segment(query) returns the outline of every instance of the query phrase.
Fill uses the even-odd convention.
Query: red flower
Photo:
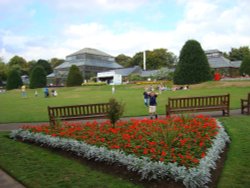
[[[161,156],[166,156],[166,152],[164,151],[162,151]]]
[[[211,144],[213,138],[218,134],[219,128],[216,124],[216,120],[210,117],[202,115],[198,115],[196,116],[179,116],[167,117],[166,119],[150,120],[147,119],[139,120],[134,119],[129,121],[119,121],[114,129],[109,121],[100,122],[88,122],[84,123],[78,122],[64,122],[60,128],[54,128],[47,125],[49,124],[42,124],[39,126],[23,126],[23,129],[31,131],[50,135],[54,137],[57,136],[81,140],[89,144],[100,146],[104,146],[111,149],[120,149],[129,154],[134,154],[140,157],[141,156],[146,155],[153,160],[169,162],[177,162],[181,165],[190,166],[192,167],[198,164],[200,159],[193,156],[199,156],[202,158],[206,156],[204,152]]]
[[[203,152],[202,151],[201,158],[203,158],[207,155]]]
[[[145,155],[148,154],[148,149],[145,148],[143,151],[144,156]]]

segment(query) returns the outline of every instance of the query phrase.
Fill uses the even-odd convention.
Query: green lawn
[[[92,168],[85,164],[67,157],[63,156],[58,153],[32,145],[14,141],[7,137],[8,132],[0,132],[0,167],[6,171],[28,187],[118,187],[142,187],[142,185],[136,185],[123,178],[113,175],[107,174]],[[57,88],[59,96],[54,98],[53,97],[47,98],[43,97],[42,89],[39,89],[39,96],[35,98],[34,94],[35,90],[28,90],[28,98],[21,98],[21,94],[20,90],[16,90],[8,91],[0,94],[0,123],[13,122],[31,122],[48,121],[47,106],[54,106],[106,102],[113,96],[127,105],[125,107],[126,110],[124,116],[138,116],[147,114],[147,108],[144,107],[142,94],[144,86],[132,85],[116,86],[116,93],[111,95],[111,86],[98,86],[63,88]],[[223,171],[218,186],[220,188],[234,187],[244,188],[250,186],[250,166],[248,160],[250,153],[249,144],[250,120],[249,116],[235,116],[233,117],[219,118],[223,123],[232,140]],[[168,97],[200,96],[203,95],[216,95],[230,93],[231,99],[230,109],[240,108],[240,98],[245,98],[250,91],[250,81],[242,82],[209,82],[198,85],[192,85],[191,90],[185,91],[164,91],[158,98],[158,111],[161,115],[165,113],[165,106]]]
[[[142,95],[144,86],[140,85],[122,85],[116,87],[116,93],[112,95],[111,90],[111,86],[97,86],[62,88],[58,88],[58,97],[44,98],[42,89],[38,90],[39,94],[38,98],[34,96],[35,90],[28,90],[28,98],[21,98],[21,90],[15,90],[9,91],[0,94],[0,123],[15,122],[35,122],[48,121],[47,106],[56,106],[65,105],[84,104],[106,102],[112,97],[114,97],[125,103],[125,111],[124,116],[136,116],[147,115],[148,111],[143,104],[143,95]],[[209,82],[198,85],[190,85],[191,90],[173,91],[164,91],[158,98],[158,108],[157,110],[159,114],[165,114],[165,106],[168,97],[200,96],[225,94],[229,92],[231,101],[230,108],[235,109],[240,107],[240,98],[246,98],[247,94],[250,90],[250,81],[243,81],[241,82]]]
[[[223,123],[230,137],[231,141],[229,150],[221,178],[218,187],[223,188],[233,187],[236,188],[245,188],[249,187],[250,183],[250,165],[249,161],[250,151],[249,144],[250,146],[250,139],[249,135],[250,131],[250,116],[241,116],[237,117],[222,118],[220,119]]]
[[[70,187],[76,187],[117,188],[117,186],[126,188],[133,187],[143,187],[130,182],[119,177],[113,176],[100,171],[94,169],[87,165],[85,165],[76,160],[55,153],[50,150],[44,149],[34,145],[31,145],[15,141],[8,138],[8,132],[0,132],[0,167],[14,177],[20,182],[26,186],[32,188],[40,188],[49,187],[53,188]]]
[[[110,175],[89,167],[89,166],[76,160],[63,156],[56,152],[52,152],[51,150],[44,149],[37,146],[14,141],[7,137],[8,133],[6,132],[0,132],[0,167],[16,178],[19,181],[28,187],[78,187],[117,187],[118,184],[121,187],[142,187],[142,185],[136,185],[116,175]],[[249,147],[250,141],[249,135],[250,129],[250,117],[246,116],[234,116],[236,117],[222,118],[218,118],[224,125],[231,138],[231,142],[221,177],[218,186],[220,188],[247,188],[250,184],[250,168],[249,159],[250,151]]]

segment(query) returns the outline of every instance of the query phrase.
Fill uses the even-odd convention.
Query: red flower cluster
[[[211,141],[218,132],[219,127],[217,125],[215,119],[207,116],[199,115],[194,117],[188,116],[179,116],[169,117],[165,119],[152,120],[146,119],[140,120],[132,119],[129,121],[120,121],[117,123],[115,128],[113,128],[109,121],[98,123],[96,121],[84,123],[74,122],[66,122],[60,127],[54,128],[47,125],[35,126],[26,126],[22,128],[33,132],[37,132],[66,138],[70,138],[83,141],[89,144],[99,146],[104,146],[110,149],[119,149],[128,154],[134,154],[139,157],[146,156],[156,161],[161,161],[165,163],[172,162],[176,162],[180,165],[183,165],[187,167],[192,167],[197,165],[200,159],[206,156],[206,151],[211,145]]]

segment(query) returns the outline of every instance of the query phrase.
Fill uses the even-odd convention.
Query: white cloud
[[[53,6],[61,10],[67,11],[71,10],[78,11],[82,11],[84,14],[84,11],[97,11],[97,12],[101,10],[104,11],[111,11],[109,10],[118,11],[129,11],[134,10],[148,2],[148,0],[100,0],[69,0],[71,1],[65,0],[53,0],[55,1],[47,0],[43,0],[46,2],[51,5],[53,2]]]
[[[229,51],[231,47],[237,47],[250,44],[250,27],[248,23],[249,21],[250,13],[247,7],[250,7],[250,1],[237,1],[234,6],[221,6],[223,1],[220,0],[216,1],[200,0],[196,1],[186,1],[184,0],[180,2],[186,4],[186,16],[178,25],[176,29],[175,34],[179,35],[180,39],[184,42],[186,37],[197,39],[202,45],[204,49],[212,48],[216,48],[223,51]]]
[[[95,21],[83,22],[79,24],[61,24],[61,32],[57,33],[57,36],[36,36],[20,35],[9,32],[0,32],[0,57],[9,58],[14,55],[19,55],[28,60],[35,59],[49,59],[54,57],[63,58],[67,55],[86,47],[97,48],[115,56],[121,53],[132,56],[139,51],[150,50],[157,48],[166,48],[178,55],[185,42],[189,39],[195,39],[200,42],[204,50],[209,49],[218,49],[222,51],[228,51],[233,47],[245,46],[250,44],[250,23],[249,25],[250,12],[247,7],[250,7],[250,1],[236,1],[228,6],[222,6],[223,0],[210,1],[206,0],[178,0],[179,3],[185,6],[184,18],[178,22],[176,28],[171,30],[159,31],[150,30],[136,25],[132,22],[123,22],[119,20],[114,21],[113,24],[108,25]],[[136,1],[132,0],[124,1],[106,0],[84,1],[76,0],[68,1],[58,0],[54,2],[58,7],[73,10],[80,10],[83,5],[92,11],[94,7],[97,12],[99,9],[107,10],[123,8],[123,10],[131,10],[139,7],[148,1],[140,0]],[[156,16],[162,16],[159,12]],[[31,14],[36,13],[31,10]],[[12,51],[9,49],[16,49]]]

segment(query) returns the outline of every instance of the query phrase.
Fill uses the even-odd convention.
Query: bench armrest
[[[241,99],[241,103],[243,104],[244,103],[248,103],[248,100],[246,99]]]

